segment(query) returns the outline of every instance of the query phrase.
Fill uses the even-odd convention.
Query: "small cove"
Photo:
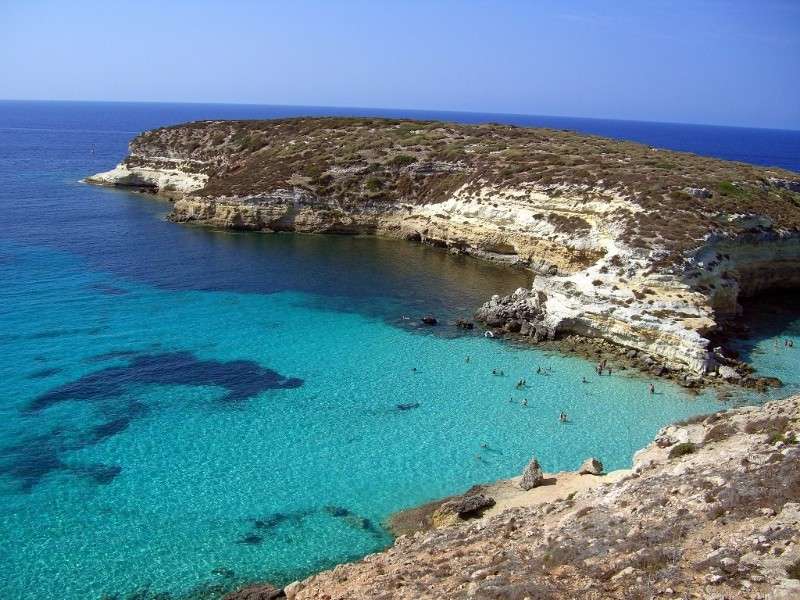
[[[0,253],[0,536],[16,543],[4,545],[6,593],[15,598],[61,597],[66,599],[140,596],[211,597],[242,582],[265,579],[280,583],[384,547],[392,541],[380,524],[392,512],[487,481],[515,475],[534,453],[548,471],[574,469],[587,455],[599,456],[609,469],[628,466],[631,455],[665,423],[723,407],[712,391],[696,397],[665,383],[650,397],[645,381],[631,374],[597,378],[588,361],[514,346],[459,332],[447,323],[468,315],[492,293],[506,293],[529,282],[529,275],[410,243],[362,238],[225,233],[177,226],[163,220],[168,205],[142,196],[82,186],[77,179],[118,161],[132,132],[150,125],[132,114],[124,127],[89,126],[61,131],[3,131],[0,146],[0,173],[3,177]],[[775,374],[797,389],[796,359],[774,343],[792,336],[800,353],[797,321],[788,316],[778,328],[772,320],[756,321],[748,357],[765,374]],[[419,317],[430,312],[446,322],[436,329],[417,326]],[[572,417],[568,426],[557,422],[561,409]],[[522,391],[514,386],[523,377],[530,384]]]

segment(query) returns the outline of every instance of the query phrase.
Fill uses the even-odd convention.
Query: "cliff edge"
[[[566,598],[605,599],[697,598],[790,600],[800,598],[800,450],[797,440],[800,427],[800,396],[753,407],[731,410],[663,428],[651,444],[636,454],[632,472],[557,498],[543,486],[523,493],[534,495],[542,489],[549,497],[457,524],[399,537],[392,548],[286,586],[283,592],[288,599],[377,600],[464,598],[554,600]],[[591,479],[595,475],[572,475]]]
[[[172,221],[243,230],[375,234],[421,241],[479,257],[523,266],[535,272],[533,287],[504,298],[493,297],[477,313],[490,328],[539,341],[574,335],[608,340],[653,370],[678,372],[689,385],[708,372],[730,381],[747,377],[747,369],[712,342],[740,312],[740,299],[777,288],[800,288],[800,175],[778,169],[762,168],[570,132],[497,125],[460,125],[451,123],[367,118],[303,118],[265,121],[203,121],[144,132],[132,141],[129,155],[114,170],[87,178],[86,182],[144,190],[173,200]]]

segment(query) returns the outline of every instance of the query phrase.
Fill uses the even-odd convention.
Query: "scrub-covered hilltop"
[[[174,199],[173,220],[246,230],[381,234],[422,241],[472,255],[526,266],[536,274],[532,290],[523,290],[511,297],[492,299],[477,313],[489,326],[540,340],[572,334],[608,340],[654,369],[696,374],[720,370],[723,377],[737,379],[736,364],[713,350],[709,341],[739,309],[740,298],[775,288],[800,287],[800,174],[719,160],[570,132],[491,124],[477,125],[369,118],[303,118],[265,121],[203,121],[141,133],[131,144],[129,156],[115,169],[87,179],[93,183],[142,188]]]

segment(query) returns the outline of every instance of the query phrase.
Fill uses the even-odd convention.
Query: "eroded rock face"
[[[399,538],[389,550],[308,578],[296,586],[298,600],[329,598],[405,600],[455,598],[591,598],[615,600],[658,597],[691,598],[728,598],[740,600],[795,598],[800,552],[800,447],[789,435],[800,428],[800,396],[769,403],[760,408],[735,409],[661,429],[656,441],[635,455],[634,472],[615,483],[590,489],[545,505],[508,509],[494,516]],[[670,447],[686,441],[697,445],[695,452],[669,459]]]
[[[476,126],[374,119],[291,119],[271,121],[198,122],[144,133],[131,143],[130,154],[116,169],[87,178],[87,182],[153,191],[174,201],[172,221],[246,230],[385,235],[432,244],[455,252],[528,268],[536,275],[532,287],[508,297],[491,299],[476,315],[489,327],[538,341],[573,335],[603,339],[634,351],[655,367],[694,374],[714,373],[721,364],[741,371],[710,347],[709,339],[740,313],[739,298],[776,288],[800,288],[800,180],[792,173],[696,157],[578,134],[490,125]],[[653,160],[670,162],[672,169],[653,169]]]

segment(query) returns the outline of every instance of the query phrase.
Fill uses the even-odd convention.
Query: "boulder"
[[[223,600],[274,600],[286,598],[284,591],[269,584],[256,584],[239,589],[224,596]]]
[[[589,474],[594,475],[601,475],[604,469],[602,463],[598,458],[590,457],[585,460],[581,465],[578,472],[581,475]]]
[[[693,198],[702,199],[712,198],[712,192],[706,188],[686,187],[683,191]]]
[[[461,329],[470,330],[474,329],[474,323],[470,321],[467,321],[463,319],[458,319],[456,323],[456,326]]]
[[[438,324],[438,320],[434,317],[430,315],[426,315],[421,319],[423,324],[432,326]]]
[[[492,327],[502,327],[505,323],[505,319],[501,316],[497,314],[492,314],[487,317],[485,321],[487,326]]]
[[[457,524],[460,521],[479,516],[487,509],[495,505],[495,500],[492,498],[483,494],[475,494],[471,495],[465,495],[455,499],[443,503],[431,516],[431,523],[435,528]]]
[[[541,484],[544,479],[544,475],[538,461],[533,457],[522,473],[522,477],[519,483],[520,488],[524,490],[529,490]]]
[[[735,381],[741,379],[741,375],[732,367],[724,365],[720,365],[718,369],[719,376],[728,381]]]
[[[511,332],[517,333],[521,330],[522,323],[518,320],[512,320],[507,322],[505,326],[505,330]]]
[[[454,508],[460,518],[467,518],[478,515],[486,509],[495,505],[495,500],[491,497],[481,494],[465,496],[456,502]]]

